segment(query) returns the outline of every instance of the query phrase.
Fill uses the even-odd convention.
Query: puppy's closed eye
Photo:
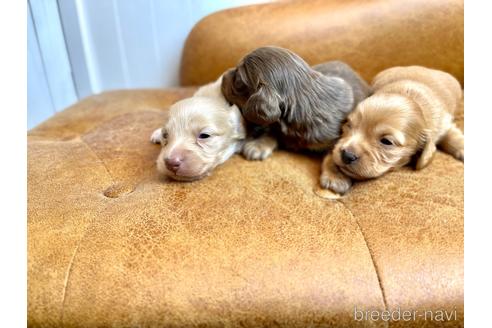
[[[393,141],[392,141],[388,138],[384,137],[380,139],[380,143],[387,146],[392,146],[394,145]]]

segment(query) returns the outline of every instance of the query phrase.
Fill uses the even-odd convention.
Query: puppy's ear
[[[245,139],[246,137],[246,124],[242,115],[239,109],[236,105],[231,105],[229,108],[229,122],[233,128],[233,138],[236,139]]]
[[[248,92],[248,87],[246,82],[247,80],[247,76],[242,66],[240,66],[233,71],[233,73],[231,81],[234,92],[239,95],[246,95]]]
[[[166,125],[169,118],[169,110],[165,110],[167,111],[164,111],[163,123],[161,128],[154,130],[150,138],[151,142],[157,144],[164,144],[163,135],[165,125]]]
[[[235,69],[231,68],[224,73],[222,77],[221,87],[221,91],[222,93],[229,102],[231,102],[232,92],[232,85],[235,74]]]
[[[415,168],[416,170],[420,170],[427,166],[432,160],[436,151],[436,145],[434,141],[430,135],[430,132],[426,131],[425,133],[424,131],[424,144],[420,154],[419,154],[417,159]]]
[[[249,121],[259,125],[269,125],[279,120],[282,113],[280,107],[282,104],[279,95],[270,87],[260,83],[258,90],[250,96],[243,110],[244,117]]]

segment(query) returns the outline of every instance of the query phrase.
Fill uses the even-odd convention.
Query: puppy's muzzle
[[[172,156],[174,157],[169,157],[164,159],[165,165],[168,170],[174,173],[175,173],[178,171],[184,160],[185,159],[181,156]]]
[[[348,150],[344,149],[342,149],[341,152],[341,156],[343,163],[347,164],[348,165],[353,163],[357,161],[359,157],[354,153]]]

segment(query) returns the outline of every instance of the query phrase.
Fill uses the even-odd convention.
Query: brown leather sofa
[[[133,90],[106,92],[83,100],[28,132],[28,325],[34,327],[205,327],[308,326],[341,327],[364,326],[463,327],[463,164],[440,152],[429,167],[419,172],[407,167],[376,180],[356,184],[351,192],[339,200],[328,200],[317,195],[320,158],[280,151],[264,162],[249,162],[237,155],[218,168],[211,177],[192,183],[171,182],[159,178],[154,167],[159,148],[148,141],[150,134],[163,121],[164,112],[174,102],[193,93],[194,88],[184,87],[163,90]],[[463,83],[463,2],[449,0],[305,1],[276,3],[239,8],[212,14],[197,24],[187,39],[182,61],[181,74],[183,86],[199,85],[213,80],[228,67],[234,66],[245,53],[259,46],[273,44],[292,49],[312,64],[338,58],[347,62],[369,80],[379,71],[391,66],[417,64],[449,71]],[[410,320],[358,320],[355,310],[421,311]],[[440,310],[451,312],[451,320],[440,321],[436,314]],[[426,311],[436,311],[434,320],[420,315]],[[458,120],[461,127],[464,119],[461,111]]]

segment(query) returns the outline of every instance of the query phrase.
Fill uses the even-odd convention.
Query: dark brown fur
[[[222,91],[226,99],[240,108],[245,119],[249,122],[263,126],[271,126],[280,133],[282,145],[292,149],[326,149],[332,146],[340,134],[341,123],[357,104],[372,92],[366,82],[345,63],[338,61],[327,62],[311,68],[304,60],[294,53],[286,49],[275,47],[263,47],[255,50],[243,58],[237,67],[223,74]]]

